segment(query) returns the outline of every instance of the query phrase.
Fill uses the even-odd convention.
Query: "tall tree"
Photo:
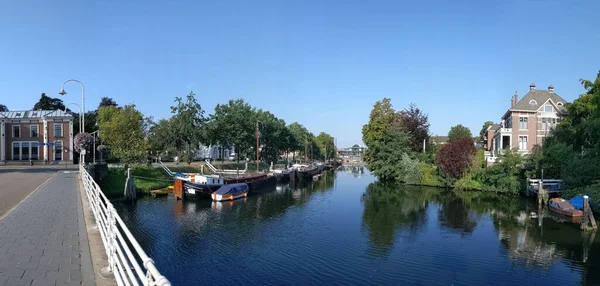
[[[315,139],[315,140],[320,151],[322,156],[322,159],[327,160],[335,157],[335,144],[334,139],[330,134],[323,132],[321,132]]]
[[[399,112],[399,117],[402,129],[406,132],[411,135],[412,139],[411,149],[415,152],[420,152],[423,148],[423,143],[425,140],[426,144],[429,140],[429,128],[428,115],[423,112],[413,103],[409,104],[409,108]]]
[[[309,149],[309,142],[311,141],[312,133],[309,131],[302,125],[297,122],[294,122],[288,126],[288,128],[293,137],[293,142],[296,143],[293,150],[299,152],[299,154],[307,158],[309,157],[309,153],[306,153],[306,149]],[[295,152],[293,158],[295,161]],[[310,150],[307,151],[310,152]]]
[[[261,151],[261,157],[267,162],[277,162],[281,153],[286,150],[286,143],[285,132],[286,128],[285,121],[274,116],[271,112],[265,111],[259,109],[256,113],[256,119],[259,123],[259,127]]]
[[[0,112],[4,112],[9,111],[6,105],[0,104]]]
[[[174,133],[174,139],[180,143],[179,146],[184,145],[187,150],[184,156],[189,165],[193,158],[192,147],[199,142],[207,142],[203,133],[203,126],[206,121],[204,117],[204,110],[202,110],[201,106],[197,101],[193,92],[190,92],[187,96],[185,101],[179,97],[175,97],[175,105],[170,107],[173,114],[171,127]]]
[[[365,156],[368,156],[369,160],[366,162],[368,167],[376,177],[383,181],[401,181],[404,177],[404,171],[401,164],[403,156],[411,151],[411,136],[401,129],[398,123],[396,126],[390,126],[383,135],[383,137],[371,144],[365,152]]]
[[[34,105],[32,109],[35,110],[65,110],[65,106],[63,102],[60,98],[53,98],[49,97],[44,93],[42,93],[40,98],[38,102]]]
[[[171,121],[166,119],[162,119],[157,122],[152,124],[149,130],[149,134],[148,139],[151,149],[160,153],[161,153],[167,150],[171,147],[175,147],[175,139],[172,126]]]
[[[233,145],[238,155],[238,163],[240,155],[245,154],[255,145],[256,125],[255,115],[256,111],[247,103],[241,98],[236,100],[231,100],[226,104],[219,104],[215,107],[215,111],[212,117],[212,122],[211,127],[214,133],[212,134],[220,133],[218,136],[219,143],[223,146],[228,146]]]
[[[116,101],[109,97],[102,97],[98,107],[98,109],[102,107],[114,106],[117,107],[118,105],[116,102]]]
[[[466,127],[462,125],[458,124],[460,125],[452,126],[448,134],[448,139],[449,143],[463,139],[468,138],[472,141],[472,134],[470,130]]]
[[[377,142],[381,141],[385,134],[389,129],[398,119],[395,111],[391,103],[391,99],[385,98],[381,100],[376,102],[370,114],[369,118],[369,122],[363,126],[362,131],[362,138],[364,143],[369,146]]]
[[[481,130],[480,131],[479,135],[481,140],[485,140],[484,135],[487,130],[487,128],[493,125],[493,122],[491,121],[486,121],[483,125]]]
[[[104,143],[108,146],[114,156],[122,160],[126,166],[143,158],[147,155],[147,143],[145,139],[144,120],[142,113],[135,109],[135,105],[128,105],[120,110],[113,106],[105,107],[100,108],[98,112],[100,125],[100,137]]]

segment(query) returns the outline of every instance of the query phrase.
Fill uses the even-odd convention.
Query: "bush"
[[[517,194],[522,190],[524,190],[525,184],[524,172],[522,172],[523,158],[516,150],[505,150],[505,153],[500,157],[500,161],[482,171],[475,173],[475,180],[481,184],[483,191],[487,191],[503,193]]]
[[[477,173],[473,172],[474,173],[469,173],[465,176],[454,183],[454,188],[458,189],[459,190],[464,190],[469,191],[476,190],[481,191],[483,188],[481,183],[477,180],[476,179]]]
[[[426,163],[424,162],[420,162],[419,165],[420,173],[422,174],[422,178],[421,185],[427,186],[442,187],[444,186],[438,174],[438,171],[435,165]]]
[[[411,159],[409,155],[405,153],[402,157],[400,164],[401,171],[399,176],[398,181],[404,182],[408,184],[415,185],[420,185],[423,180],[423,175],[419,167],[419,161],[416,159]]]

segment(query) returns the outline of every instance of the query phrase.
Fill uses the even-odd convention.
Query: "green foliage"
[[[146,156],[148,144],[145,139],[144,122],[143,114],[135,109],[135,105],[128,105],[123,108],[117,108],[113,106],[99,108],[98,114],[100,125],[100,137],[103,143],[109,147],[112,155],[121,160],[127,165],[134,163]]]
[[[294,151],[298,151],[301,156],[308,158],[308,153],[306,153],[306,149],[308,149],[308,143],[313,137],[312,133],[308,131],[305,127],[297,122],[294,122],[287,127],[290,132],[292,136],[292,144],[289,145],[294,147],[290,150]],[[310,150],[307,151],[310,152]]]
[[[211,119],[211,123],[208,130],[209,134],[209,142],[212,144],[219,144],[222,146],[234,146],[239,159],[241,154],[245,154],[255,145],[256,135],[256,127],[257,123],[255,119],[256,110],[242,99],[231,100],[226,104],[218,104],[215,108],[215,112]]]
[[[523,157],[522,157],[515,148],[514,150],[505,150],[504,153],[499,157],[500,161],[480,172],[476,172],[475,175],[476,180],[482,185],[482,190],[487,191],[502,193],[517,194],[524,189],[524,178],[522,174]]]
[[[391,104],[391,99],[385,98],[382,100],[376,102],[370,114],[369,121],[362,129],[363,142],[368,146],[381,142],[390,128],[398,122],[398,117]]]
[[[421,185],[426,186],[441,187],[445,186],[441,178],[438,173],[437,167],[433,164],[424,162],[420,162],[419,164],[419,168],[422,175],[422,178]]]
[[[171,120],[162,119],[157,122],[152,124],[149,130],[149,134],[148,139],[150,146],[151,150],[155,150],[161,153],[168,150],[171,147],[175,147],[176,138],[175,140],[175,134],[172,127],[171,128],[172,122]]]
[[[198,142],[206,142],[203,126],[205,122],[204,113],[200,105],[197,101],[193,92],[191,92],[187,95],[185,103],[181,97],[175,97],[175,105],[171,107],[171,112],[174,114],[171,120],[170,128],[173,135],[171,138],[177,148],[186,147],[187,150],[184,154],[184,158],[189,164],[192,160],[193,148]]]
[[[380,141],[375,141],[366,151],[365,156],[368,156],[367,167],[381,180],[386,181],[395,180],[402,177],[404,171],[400,163],[404,154],[410,152],[410,147],[411,139],[410,135],[402,131],[398,128],[390,128],[383,136]]]
[[[478,172],[482,172],[480,171],[474,171],[467,174],[463,177],[457,180],[453,185],[455,189],[460,190],[465,190],[469,191],[476,190],[481,191],[483,188],[482,184],[478,181],[475,178]]]
[[[44,93],[42,93],[40,98],[38,102],[34,104],[32,110],[65,110],[65,106],[61,98],[53,98],[49,97]]]
[[[322,156],[321,158],[324,160],[329,160],[327,159],[335,158],[336,152],[336,148],[335,144],[334,139],[330,134],[323,132],[321,132],[316,138],[315,136],[315,141],[318,147],[321,152]]]
[[[259,138],[261,146],[261,158],[267,162],[277,162],[281,151],[290,149],[288,138],[290,137],[289,133],[286,127],[285,121],[276,117],[268,111],[258,110],[256,113],[256,119],[259,123],[259,128],[260,136]]]
[[[418,185],[422,184],[423,180],[423,174],[420,168],[420,162],[416,159],[411,159],[407,153],[404,153],[400,162],[400,169],[401,173],[397,179],[399,181],[414,185]]]
[[[483,124],[482,128],[479,133],[480,139],[482,140],[486,139],[484,137],[484,133],[486,132],[488,127],[494,124],[493,123],[492,121],[487,121]]]
[[[144,165],[133,165],[131,168],[134,179],[136,190],[137,192],[145,195],[149,195],[150,191],[167,187],[174,184],[172,178],[165,174],[164,170],[158,168],[148,167]],[[98,182],[98,184],[109,199],[114,198],[118,198],[123,196],[126,178],[126,169],[122,168],[109,168],[109,171],[106,177]]]
[[[4,112],[9,111],[6,105],[0,104],[0,112]]]
[[[448,134],[448,143],[450,143],[463,139],[467,138],[472,139],[472,134],[470,130],[466,127],[462,125],[458,124],[460,125],[452,126]]]

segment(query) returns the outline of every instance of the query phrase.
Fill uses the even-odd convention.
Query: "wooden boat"
[[[211,198],[215,201],[221,201],[234,200],[239,198],[243,198],[247,197],[249,189],[248,185],[243,183],[238,183],[236,184],[230,184],[221,186],[219,189],[211,194]]]
[[[562,198],[553,198],[549,200],[549,209],[559,214],[571,217],[581,217],[583,216],[583,212],[575,208],[569,201]]]

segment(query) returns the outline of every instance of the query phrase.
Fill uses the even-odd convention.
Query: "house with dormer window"
[[[550,135],[550,131],[560,122],[565,111],[565,100],[555,93],[554,88],[551,84],[547,90],[537,90],[535,84],[531,83],[529,91],[520,101],[516,91],[511,100],[511,106],[501,118],[500,122],[489,127],[485,134],[487,145],[487,152],[488,162],[493,161],[502,150],[517,148],[521,154],[529,154],[535,145],[542,145],[546,137]]]

